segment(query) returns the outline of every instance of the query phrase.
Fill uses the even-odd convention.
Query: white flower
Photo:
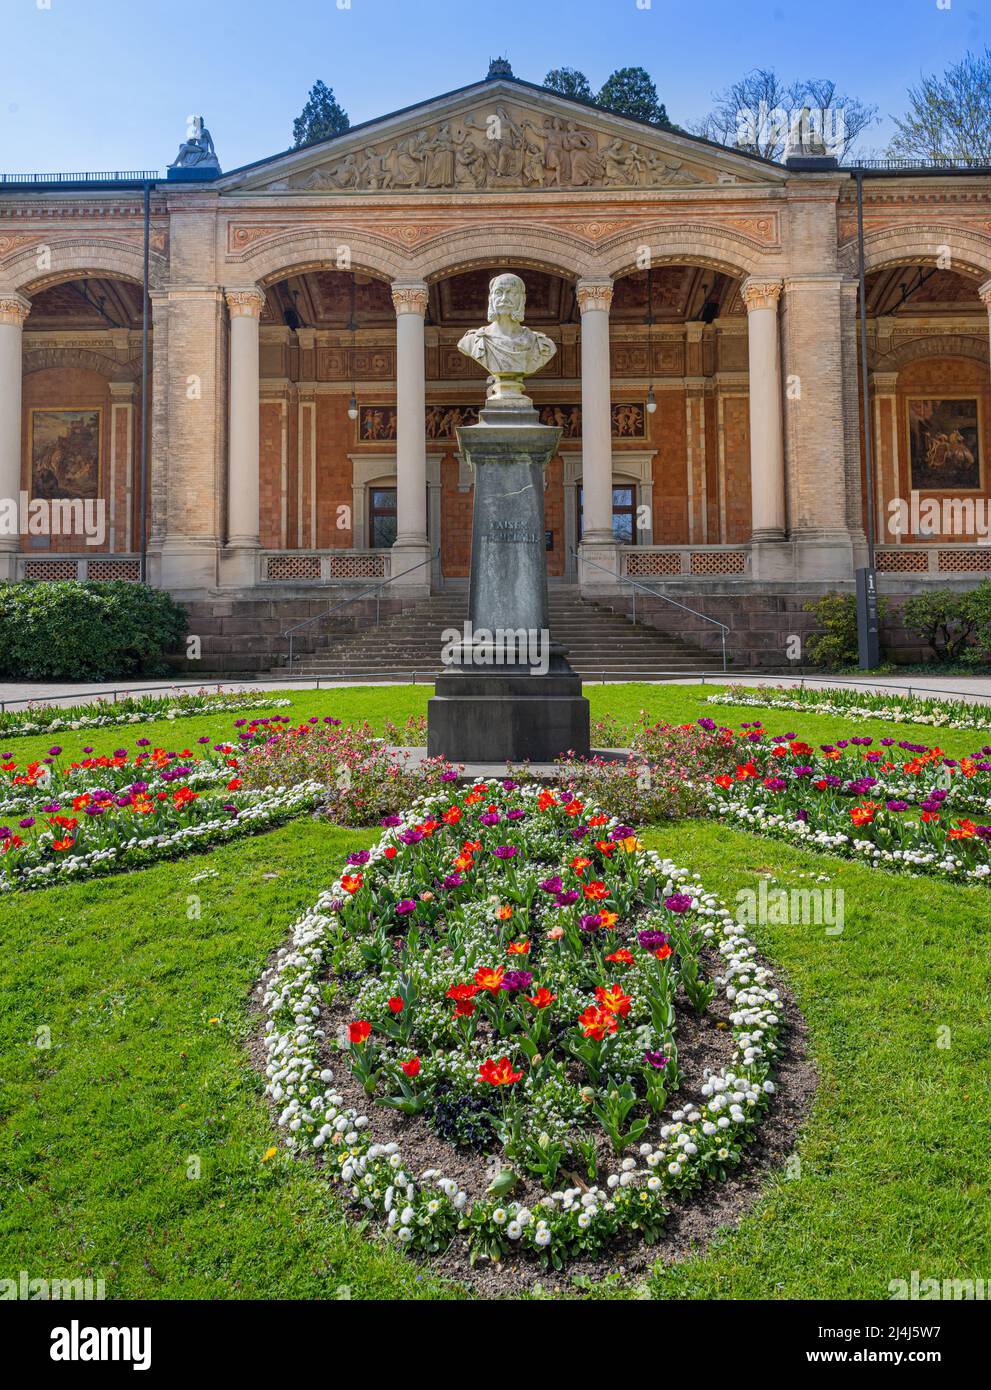
[[[536,1231],[534,1239],[536,1244],[541,1247],[545,1247],[551,1243],[551,1232],[546,1226],[542,1226]]]

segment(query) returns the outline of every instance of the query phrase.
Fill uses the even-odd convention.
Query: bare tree
[[[861,134],[878,120],[877,108],[837,92],[835,81],[811,78],[785,83],[773,69],[756,69],[714,97],[715,106],[706,117],[689,127],[693,132],[711,140],[777,161],[796,143],[824,145],[826,151],[842,161],[846,158]]]
[[[903,119],[893,118],[897,132],[888,146],[889,156],[940,160],[947,159],[968,160],[979,163],[991,163],[991,49],[986,49],[982,55],[967,53],[963,60],[948,67],[941,76],[924,75],[919,86],[909,90],[909,109]]]

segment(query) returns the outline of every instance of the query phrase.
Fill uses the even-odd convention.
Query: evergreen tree
[[[548,88],[568,97],[589,101],[593,101],[593,91],[585,74],[576,69],[567,66],[553,69],[546,74],[543,85]]]
[[[348,115],[335,99],[333,91],[319,79],[309,92],[309,98],[300,115],[294,122],[293,128],[294,146],[298,148],[343,133],[349,129],[350,123]]]
[[[611,74],[595,98],[596,103],[621,115],[667,128],[671,126],[664,104],[659,100],[655,84],[643,67],[625,67],[617,70]]]

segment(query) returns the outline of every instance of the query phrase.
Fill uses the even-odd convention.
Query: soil
[[[570,1260],[562,1272],[548,1271],[524,1251],[495,1264],[484,1259],[472,1267],[464,1239],[459,1233],[444,1255],[423,1258],[430,1269],[472,1289],[481,1299],[512,1298],[539,1285],[545,1292],[574,1292],[574,1277],[593,1282],[617,1275],[626,1283],[642,1281],[657,1263],[671,1265],[700,1252],[720,1228],[734,1227],[761,1196],[766,1181],[794,1151],[801,1128],[810,1111],[818,1077],[807,1049],[807,1027],[788,990],[774,977],[782,1002],[782,1025],[774,1077],[776,1088],[738,1167],[726,1181],[710,1183],[682,1199],[673,1196],[661,1240],[650,1246],[637,1235],[618,1239],[598,1256]],[[407,1168],[413,1175],[434,1167],[459,1183],[472,1200],[483,1197],[491,1175],[483,1152],[457,1148],[437,1136],[423,1119],[371,1104],[332,1043],[350,1016],[343,1004],[324,1010],[321,1022],[328,1040],[321,1062],[334,1070],[336,1088],[348,1104],[369,1115],[377,1143],[398,1142]],[[683,1078],[682,1089],[669,1100],[668,1112],[699,1096],[703,1068],[727,1065],[733,1050],[728,1001],[719,993],[701,1019],[679,996],[676,1028]],[[539,1183],[525,1179],[506,1199],[534,1205],[547,1192]],[[260,1027],[250,1048],[255,1065],[263,1071],[266,1059]],[[619,1161],[603,1140],[604,1172],[615,1171]],[[562,1172],[558,1186],[580,1184]],[[261,1021],[260,989],[252,1002]]]

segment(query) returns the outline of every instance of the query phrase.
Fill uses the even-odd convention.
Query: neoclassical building
[[[483,401],[484,373],[456,351],[461,334],[484,321],[489,276],[508,267],[527,282],[527,324],[553,336],[559,351],[529,388],[543,419],[564,429],[546,484],[547,568],[552,580],[601,597],[631,578],[729,622],[737,634],[784,629],[809,595],[848,585],[866,558],[868,514],[859,354],[857,199],[852,172],[811,156],[780,164],[639,123],[508,76],[496,76],[310,145],[226,173],[194,158],[160,175],[8,177],[0,184],[0,497],[93,497],[106,501],[107,532],[98,546],[51,534],[0,535],[0,577],[146,579],[184,598],[207,633],[210,615],[259,615],[259,632],[391,577],[390,593],[418,596],[466,582],[473,484],[455,435]],[[863,178],[870,418],[874,460],[874,536],[883,588],[898,594],[991,573],[991,549],[978,543],[989,492],[991,248],[991,173],[876,169]],[[969,501],[946,526],[889,529],[890,503],[916,497]]]

